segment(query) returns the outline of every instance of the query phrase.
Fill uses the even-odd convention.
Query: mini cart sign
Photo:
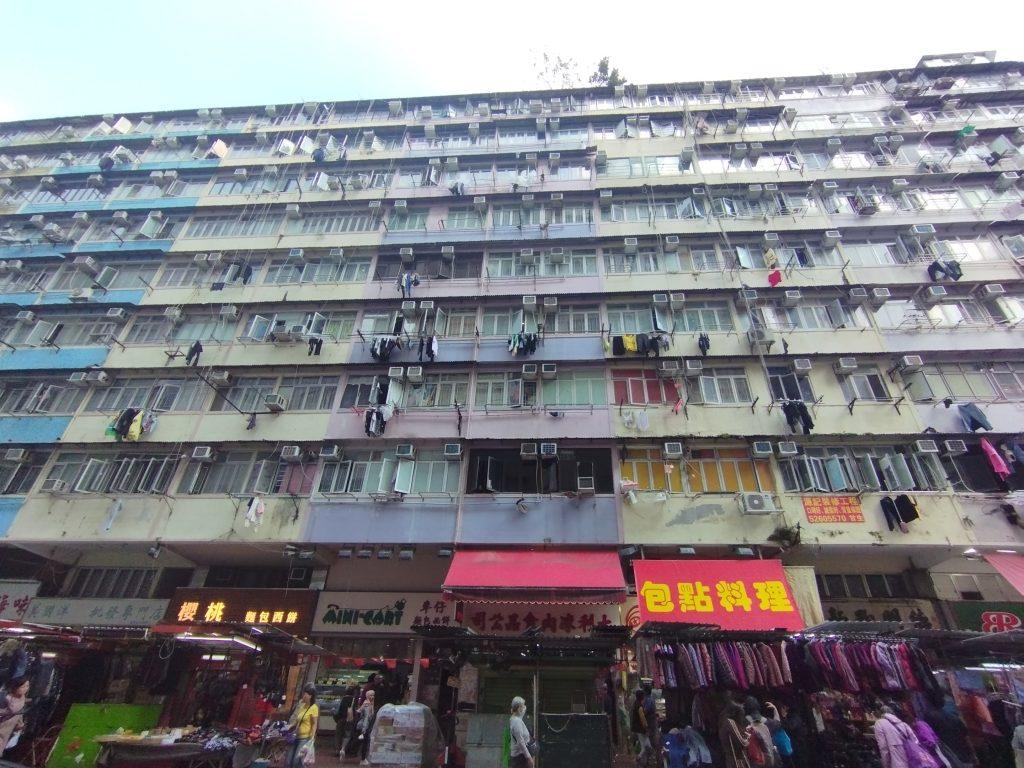
[[[633,562],[641,621],[716,625],[726,630],[799,630],[805,627],[780,561],[775,560],[641,560]]]

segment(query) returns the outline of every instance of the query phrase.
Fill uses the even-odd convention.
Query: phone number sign
[[[641,621],[716,625],[727,630],[799,630],[805,627],[781,563],[776,560],[639,560],[633,562]]]
[[[813,523],[861,523],[865,521],[860,501],[856,496],[804,496],[802,501],[808,522]]]

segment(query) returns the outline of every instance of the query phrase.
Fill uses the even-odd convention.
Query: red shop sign
[[[641,621],[716,625],[727,630],[799,630],[805,627],[780,561],[775,560],[638,560],[633,562]]]

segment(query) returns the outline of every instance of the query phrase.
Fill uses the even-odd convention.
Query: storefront
[[[25,613],[38,591],[40,585],[38,581],[22,580],[0,580],[0,621],[19,621],[23,619]]]
[[[311,664],[323,650],[304,639],[310,635],[318,592],[313,590],[179,588],[168,604],[162,623],[153,628],[152,664],[149,673],[154,686],[168,697],[160,717],[160,724],[170,726],[225,724],[231,727],[249,727],[276,710],[288,711],[307,676]]]

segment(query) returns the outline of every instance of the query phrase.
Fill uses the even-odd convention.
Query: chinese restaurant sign
[[[826,621],[850,621],[865,622],[884,621],[907,622],[919,629],[941,629],[942,625],[932,604],[925,600],[895,600],[873,599],[871,600],[847,600],[826,602],[822,604]]]
[[[304,635],[308,633],[312,624],[317,595],[315,590],[179,588],[170,602],[164,621],[171,624],[208,624],[225,623],[274,625],[292,634]]]
[[[0,581],[0,620],[23,620],[24,616],[39,588],[39,582],[33,581],[12,581]]]
[[[63,598],[36,598],[29,607],[23,620],[45,624],[51,623],[74,627],[87,626],[148,627],[159,622],[166,612],[168,600],[155,599],[93,598],[85,599]]]
[[[853,496],[804,496],[802,500],[808,523],[864,523],[864,517],[859,498]]]
[[[348,592],[325,592],[320,595],[312,631],[318,634],[368,633],[373,634],[413,634],[413,628],[419,626],[455,626],[455,604],[444,600],[440,593]]]
[[[464,603],[462,625],[481,635],[519,635],[528,630],[536,631],[545,636],[575,637],[587,635],[596,627],[624,625],[623,611],[618,604],[606,605],[538,604],[494,603]]]
[[[633,564],[638,595],[641,621],[716,625],[726,630],[798,630],[805,627],[780,562],[776,560],[636,560]]]

